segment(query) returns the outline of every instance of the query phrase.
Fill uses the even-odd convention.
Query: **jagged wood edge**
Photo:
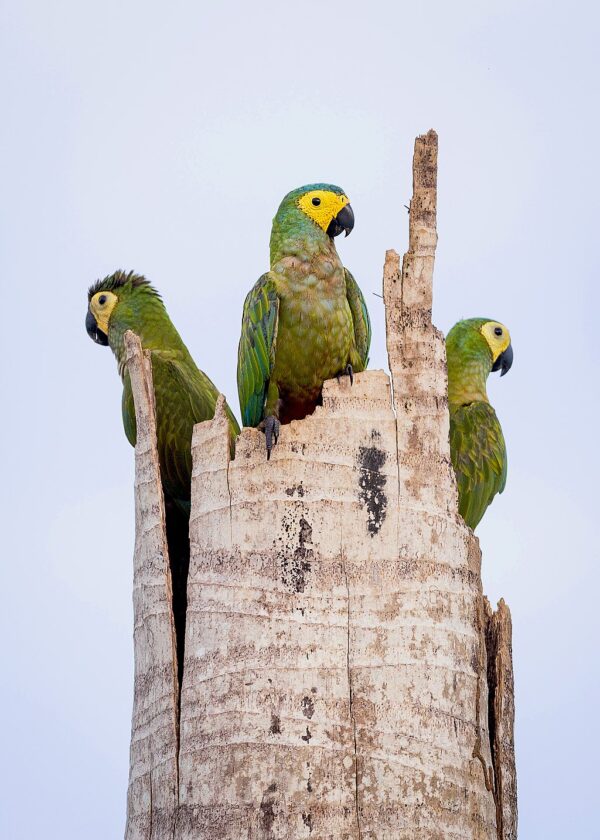
[[[427,134],[416,138],[413,162],[413,193],[409,210],[409,247],[400,265],[400,256],[394,249],[386,252],[383,273],[383,295],[385,305],[387,347],[396,414],[411,413],[410,403],[404,405],[406,364],[410,367],[411,343],[429,336],[440,341],[445,363],[445,343],[443,337],[431,323],[433,272],[437,240],[436,221],[437,197],[437,134],[431,129]],[[481,751],[481,730],[479,726],[473,755],[481,761],[486,788],[494,794],[498,840],[515,840],[517,836],[517,803],[514,743],[514,690],[511,641],[512,631],[509,609],[502,599],[495,614],[481,591],[480,561],[469,564],[476,566],[481,594],[477,610],[480,638],[480,670],[482,679],[487,679],[488,697],[488,724],[493,767],[488,767]],[[458,516],[456,486],[449,461],[449,442],[440,441],[439,455],[446,460],[455,494],[448,507],[449,514]],[[447,382],[437,378],[433,383],[436,403],[447,402]],[[469,555],[480,555],[477,539],[471,534]],[[478,679],[477,699],[478,719],[481,702]],[[399,437],[398,460],[401,465],[402,455]],[[400,479],[400,498],[405,489]]]
[[[485,637],[487,653],[487,677],[488,681],[490,734],[494,774],[498,840],[516,840],[518,819],[514,729],[515,708],[514,695],[514,676],[512,658],[512,623],[510,611],[503,598],[498,602],[497,611],[493,610],[487,598],[483,598],[486,618]]]
[[[135,506],[136,528],[133,589],[135,678],[126,831],[126,840],[157,840],[174,836],[178,797],[178,692],[176,642],[172,604],[172,589],[165,521],[165,510],[156,440],[156,423],[150,352],[142,350],[140,339],[130,330],[124,335],[127,371],[130,377],[135,407],[137,436],[135,451]]]

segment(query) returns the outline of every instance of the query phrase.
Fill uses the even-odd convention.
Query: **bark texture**
[[[126,840],[159,840],[172,837],[178,798],[178,745],[177,674],[171,582],[165,523],[165,513],[156,442],[156,430],[151,365],[148,353],[142,352],[140,339],[131,332],[126,332],[127,361],[135,403],[137,434],[135,457],[135,538],[133,599],[134,613],[134,656],[135,668],[129,784],[127,802]]]
[[[510,614],[503,603],[495,614],[482,596],[479,543],[458,515],[456,488],[449,455],[446,368],[443,336],[430,323],[435,245],[437,136],[432,131],[416,140],[409,248],[401,266],[398,254],[389,250],[383,267],[390,377],[378,370],[324,384],[323,403],[310,417],[284,426],[270,462],[266,461],[262,433],[244,428],[230,461],[228,426],[221,400],[213,420],[195,427],[186,638],[178,743],[175,662],[162,502],[153,439],[149,370],[143,366],[133,394],[146,407],[137,420],[149,423],[136,454],[136,593],[146,580],[148,602],[136,601],[136,680],[127,838],[243,840],[399,840],[403,838],[515,838],[516,826]],[[140,631],[151,619],[153,632]]]
[[[499,603],[497,611],[493,611],[488,601],[484,599],[486,618],[486,633],[491,747],[495,772],[498,836],[504,840],[517,840],[517,796],[514,739],[514,681],[512,661],[512,625],[510,611],[502,598]]]

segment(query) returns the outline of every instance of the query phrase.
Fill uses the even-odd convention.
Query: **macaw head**
[[[480,333],[484,338],[489,348],[492,355],[492,372],[501,371],[500,375],[503,376],[509,371],[513,363],[513,350],[509,331],[502,323],[495,321],[486,321],[480,329]]]
[[[86,330],[94,342],[104,346],[109,346],[109,331],[111,323],[122,309],[123,314],[127,316],[127,321],[131,321],[130,328],[136,329],[133,317],[137,308],[132,306],[132,302],[137,290],[146,289],[151,291],[155,295],[157,294],[144,277],[133,272],[124,272],[120,270],[96,282],[88,291],[88,310],[86,316]]]
[[[470,360],[485,363],[487,373],[499,371],[503,377],[510,369],[513,362],[513,350],[509,330],[500,322],[483,318],[473,318],[458,322],[450,331],[447,338],[447,348],[449,363],[456,358],[460,358],[462,367],[467,368]]]
[[[319,228],[332,239],[344,231],[347,237],[354,227],[354,215],[347,196],[340,187],[328,184],[318,183],[301,187],[288,193],[282,201],[273,223],[284,225],[287,220],[293,221],[294,216],[301,212],[303,217],[307,217]]]

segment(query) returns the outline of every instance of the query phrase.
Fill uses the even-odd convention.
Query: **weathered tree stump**
[[[198,425],[194,431],[190,568],[183,682],[179,699],[164,514],[154,439],[151,373],[133,336],[128,345],[139,435],[136,457],[135,659],[136,673],[127,828],[127,840],[253,840],[282,839],[516,838],[516,814],[510,614],[503,602],[494,614],[482,595],[479,543],[457,513],[457,493],[449,456],[446,369],[443,337],[430,323],[436,228],[437,135],[432,131],[416,140],[409,248],[401,266],[397,253],[388,251],[383,271],[390,377],[378,370],[358,374],[354,383],[325,382],[322,405],[307,419],[284,426],[270,462],[265,461],[263,434],[244,428],[230,461],[228,427],[221,402],[213,421]]]

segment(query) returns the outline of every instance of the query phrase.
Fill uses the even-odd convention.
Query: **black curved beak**
[[[103,346],[108,346],[108,337],[104,332],[100,330],[92,313],[88,310],[85,323],[87,333],[94,342]]]
[[[351,206],[347,203],[331,221],[327,229],[327,233],[332,239],[344,231],[347,237],[354,227],[354,214]]]
[[[497,358],[492,368],[493,373],[499,370],[501,371],[501,376],[503,376],[511,369],[513,362],[513,351],[512,344],[509,344],[505,351]]]

